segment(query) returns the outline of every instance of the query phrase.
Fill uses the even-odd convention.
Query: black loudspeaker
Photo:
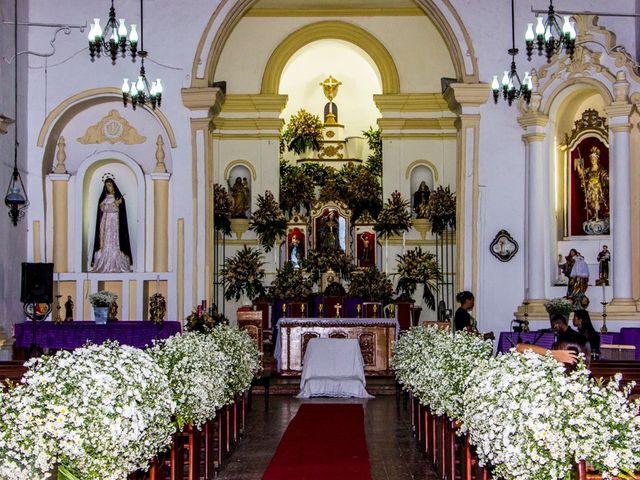
[[[23,303],[53,303],[53,273],[54,263],[22,263],[22,276],[20,301]]]

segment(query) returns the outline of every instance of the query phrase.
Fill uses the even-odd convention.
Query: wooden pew
[[[2,388],[4,391],[7,387],[7,383],[6,380],[8,380],[12,383],[19,383],[27,369],[28,368],[24,367],[22,362],[2,361],[4,362],[0,362],[0,381],[2,384]]]
[[[590,363],[590,368],[593,378],[609,379],[614,377],[616,373],[621,373],[622,375],[621,385],[624,386],[630,382],[636,382],[636,385],[631,392],[632,396],[640,395],[640,361],[601,360],[595,360]]]

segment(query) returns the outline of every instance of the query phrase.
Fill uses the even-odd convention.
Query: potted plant
[[[219,232],[224,236],[231,236],[232,229],[231,228],[231,221],[232,201],[231,197],[224,186],[217,183],[214,186],[214,229]]]
[[[379,271],[377,267],[373,266],[367,268],[356,270],[351,274],[351,281],[349,287],[349,295],[353,297],[359,297],[365,301],[373,301],[387,303],[390,301],[393,293],[393,285],[385,273]]]
[[[561,315],[566,318],[575,310],[574,302],[571,300],[564,297],[556,298],[547,301],[544,305],[546,310],[550,317],[554,315]]]
[[[267,253],[271,250],[279,237],[283,237],[286,233],[287,221],[271,191],[267,190],[264,196],[260,195],[257,196],[257,207],[251,216],[249,229],[256,232],[260,244]]]
[[[426,215],[430,222],[433,234],[441,234],[448,228],[455,229],[456,225],[456,199],[455,194],[451,192],[449,186],[445,187],[440,186],[431,193],[427,207]]]
[[[307,257],[302,261],[302,266],[309,274],[314,284],[319,282],[323,273],[331,270],[338,274],[344,279],[349,279],[351,273],[353,269],[353,262],[352,257],[346,254],[339,247],[333,247],[320,250],[313,249],[308,252]]]
[[[93,308],[95,323],[98,324],[106,324],[110,307],[114,304],[118,297],[115,293],[106,290],[102,290],[88,296],[90,302]]]
[[[263,294],[265,290],[263,284],[265,273],[263,266],[262,256],[259,250],[245,246],[231,257],[226,258],[221,274],[225,289],[225,299],[238,301],[243,297],[249,301]]]
[[[281,308],[282,303],[289,303],[291,308],[288,309],[291,315],[297,316],[303,314],[302,305],[305,304],[305,310],[308,314],[307,305],[308,298],[312,292],[313,281],[299,268],[294,268],[292,262],[288,261],[284,263],[283,267],[276,270],[276,275],[269,290],[269,296],[276,308]]]
[[[310,211],[312,203],[315,201],[315,184],[312,177],[300,166],[281,166],[280,187],[280,206],[283,211],[291,215],[295,212],[300,212],[301,206],[305,208],[307,212]]]
[[[438,265],[434,253],[423,251],[420,246],[401,255],[397,255],[397,273],[399,277],[397,289],[401,299],[406,300],[411,299],[418,285],[423,285],[423,298],[427,306],[431,309],[435,309],[435,297],[434,293],[437,289],[439,284],[442,280],[442,273]]]
[[[297,154],[302,154],[307,150],[318,151],[321,149],[320,142],[323,138],[323,130],[324,126],[318,115],[313,115],[301,108],[295,115],[292,115],[285,129],[281,134],[281,141],[288,151],[293,151]]]

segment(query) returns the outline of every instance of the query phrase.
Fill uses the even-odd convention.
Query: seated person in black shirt
[[[592,354],[594,358],[598,358],[600,353],[600,335],[593,326],[588,310],[575,310],[573,318],[573,325],[577,328],[579,333],[586,337],[590,345]]]
[[[473,309],[475,300],[473,294],[468,291],[462,291],[456,295],[456,300],[460,303],[460,307],[455,311],[454,321],[455,331],[465,330],[470,331],[475,331],[472,318],[469,311]]]
[[[565,316],[557,314],[552,315],[550,321],[552,330],[556,333],[557,342],[564,342],[580,344],[588,343],[586,337],[569,327],[568,320]]]

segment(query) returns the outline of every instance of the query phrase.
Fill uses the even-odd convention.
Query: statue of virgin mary
[[[90,271],[102,273],[123,273],[131,271],[132,257],[129,235],[125,200],[113,179],[108,177],[104,182],[103,190],[98,202],[94,243]]]

